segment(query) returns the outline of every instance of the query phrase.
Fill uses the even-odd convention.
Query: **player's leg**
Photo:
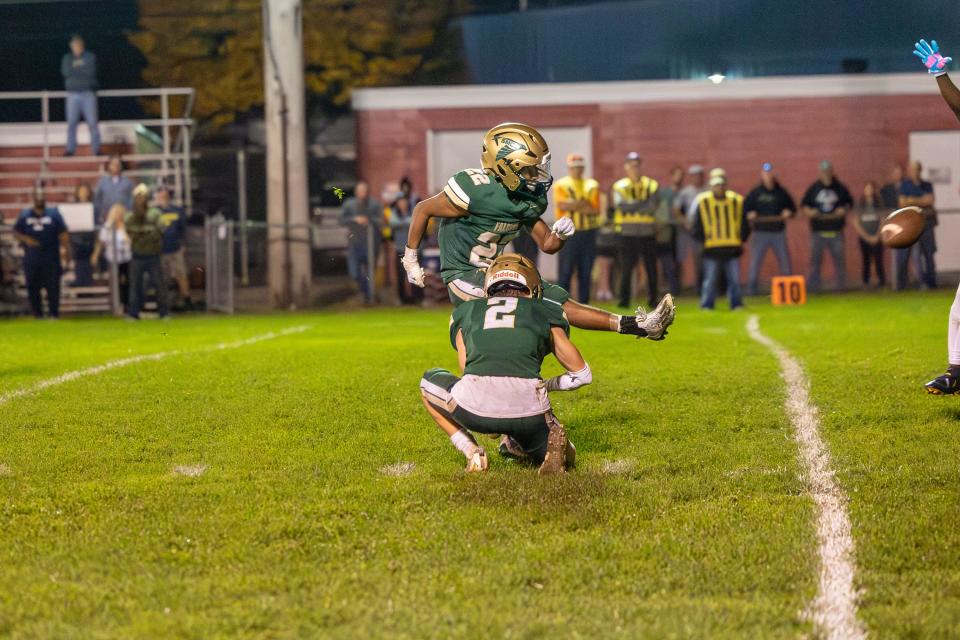
[[[467,430],[455,420],[450,411],[452,400],[449,390],[459,381],[458,377],[443,369],[435,368],[425,372],[420,384],[421,394],[424,406],[437,425],[449,438],[454,447],[464,455],[467,461],[466,472],[483,472],[489,467],[485,450],[481,447]]]
[[[927,383],[925,387],[928,393],[935,395],[948,395],[957,393],[960,389],[960,289],[959,287],[951,307],[948,324],[948,369],[944,374]]]

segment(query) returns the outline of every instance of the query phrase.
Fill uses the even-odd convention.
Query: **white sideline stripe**
[[[67,372],[58,376],[41,381],[29,387],[19,389],[0,395],[0,406],[15,399],[34,394],[49,388],[84,377],[92,376],[117,368],[148,361],[156,361],[180,354],[198,353],[239,348],[267,340],[308,330],[311,325],[301,325],[232,342],[218,344],[189,351],[174,350],[136,356],[109,361],[103,364],[83,369]]]
[[[787,390],[785,408],[794,428],[806,482],[816,507],[818,554],[820,562],[817,594],[810,606],[810,614],[818,633],[829,639],[861,639],[867,636],[857,617],[857,596],[853,583],[855,571],[854,548],[849,518],[846,510],[847,498],[835,480],[828,449],[819,434],[818,408],[810,401],[809,385],[801,365],[786,349],[760,331],[758,316],[754,315],[748,319],[746,328],[751,338],[766,347],[778,358]]]

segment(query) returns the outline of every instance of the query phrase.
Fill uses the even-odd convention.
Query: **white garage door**
[[[938,251],[936,258],[938,272],[960,272],[960,201],[960,131],[927,131],[910,133],[910,160],[919,160],[924,166],[923,177],[933,183],[936,206],[939,213],[939,225],[936,230]]]

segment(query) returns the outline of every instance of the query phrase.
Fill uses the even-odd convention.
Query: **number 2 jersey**
[[[492,297],[465,302],[456,308],[451,318],[450,339],[455,348],[458,330],[462,333],[467,355],[463,378],[451,389],[451,395],[461,407],[477,415],[498,418],[522,417],[540,414],[550,410],[549,398],[540,376],[542,362],[553,350],[551,328],[558,327],[569,334],[569,325],[561,306],[549,300],[511,297]]]
[[[470,215],[460,218],[443,218],[438,231],[441,254],[441,276],[445,284],[479,269],[484,269],[503,252],[505,246],[522,232],[530,230],[547,208],[546,196],[537,197],[507,190],[499,181],[481,169],[465,169],[451,177],[443,190],[448,199],[459,208],[466,210]]]

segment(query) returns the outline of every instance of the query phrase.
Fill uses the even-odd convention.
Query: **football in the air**
[[[915,206],[909,206],[897,210],[888,215],[881,224],[880,229],[881,241],[887,246],[893,248],[905,248],[914,244],[920,236],[924,228],[924,219],[920,208]]]

